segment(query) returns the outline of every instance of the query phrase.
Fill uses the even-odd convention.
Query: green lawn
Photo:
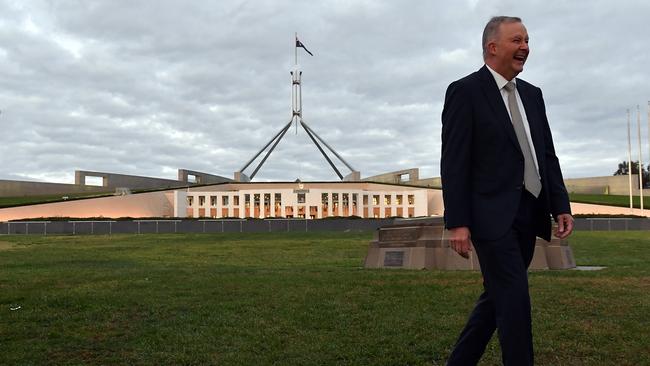
[[[629,207],[629,196],[625,195],[614,195],[592,194],[584,194],[570,193],[569,195],[572,202],[586,203],[607,205],[625,207]],[[640,196],[633,196],[633,204],[635,208],[640,208]],[[650,208],[650,197],[644,197],[644,208]]]
[[[6,365],[442,365],[482,286],[479,273],[399,270],[366,270],[361,267],[371,233],[275,233],[263,234],[103,236],[0,236],[0,364]],[[530,274],[537,365],[650,365],[650,234],[638,232],[577,232],[571,242],[579,265],[606,265],[606,270],[591,272],[569,271],[540,271]],[[481,365],[498,365],[500,357],[498,344],[493,340]]]

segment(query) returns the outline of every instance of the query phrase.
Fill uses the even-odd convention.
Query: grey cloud
[[[292,39],[294,30],[315,56],[298,49],[303,75],[304,116],[309,125],[364,175],[420,166],[422,176],[437,176],[439,168],[440,116],[446,85],[481,66],[480,33],[488,16],[505,13],[522,16],[531,36],[531,56],[521,77],[543,88],[557,149],[567,176],[610,175],[618,160],[626,159],[625,110],[641,103],[645,123],[646,102],[650,94],[647,71],[648,60],[645,17],[650,6],[637,1],[575,3],[552,0],[525,3],[506,1],[440,3],[436,2],[341,1],[303,2],[285,0],[270,2],[234,1],[206,2],[155,1],[31,2],[0,2],[0,110],[0,136],[1,178],[25,177],[71,181],[73,169],[90,169],[173,178],[176,168],[187,168],[231,176],[290,119],[290,70],[293,63]],[[335,179],[335,175],[302,130],[295,136],[293,127],[258,174],[258,180]]]

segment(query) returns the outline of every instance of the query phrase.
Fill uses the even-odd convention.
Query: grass
[[[593,194],[586,194],[570,193],[569,195],[571,203],[572,202],[595,204],[607,205],[623,207],[629,207],[629,195],[615,195]],[[640,208],[640,196],[633,196],[633,206],[636,208]],[[644,197],[644,208],[650,208],[650,197]]]
[[[90,364],[167,365],[442,365],[482,287],[479,273],[399,270],[369,270],[361,268],[371,233],[276,233],[268,234],[89,236],[2,236],[0,244],[0,365],[69,365]],[[650,234],[639,232],[576,232],[571,242],[579,265],[607,265],[605,270],[593,272],[567,271],[538,271],[530,274],[537,365],[650,365],[650,316]],[[492,340],[481,365],[498,365],[501,356],[496,340]]]

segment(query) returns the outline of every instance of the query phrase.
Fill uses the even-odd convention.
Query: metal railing
[[[277,232],[345,231],[373,231],[382,226],[393,223],[394,219],[337,219],[321,220],[299,219],[209,219],[201,220],[171,219],[169,220],[120,220],[46,221],[20,221],[0,222],[0,235],[32,235],[98,235],[131,234],[193,233]]]
[[[177,219],[167,220],[115,220],[53,221],[20,221],[0,222],[0,235],[93,235],[138,234],[186,233],[230,233],[277,232],[302,232],[325,231],[337,232],[348,231],[373,231],[382,226],[393,224],[395,219],[327,219],[323,220],[295,219],[211,219],[198,220]],[[642,218],[577,218],[575,224],[575,231],[627,231],[650,230],[650,219]]]

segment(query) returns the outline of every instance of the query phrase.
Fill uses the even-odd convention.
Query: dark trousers
[[[473,244],[480,263],[483,279],[484,291],[480,296],[448,360],[448,366],[465,366],[477,364],[494,332],[497,328],[502,354],[503,364],[507,366],[514,365],[518,366],[533,365],[533,355],[531,313],[527,271],[533,256],[536,237],[534,227],[536,198],[524,190],[516,218],[511,228],[504,237],[490,241],[473,239]]]

